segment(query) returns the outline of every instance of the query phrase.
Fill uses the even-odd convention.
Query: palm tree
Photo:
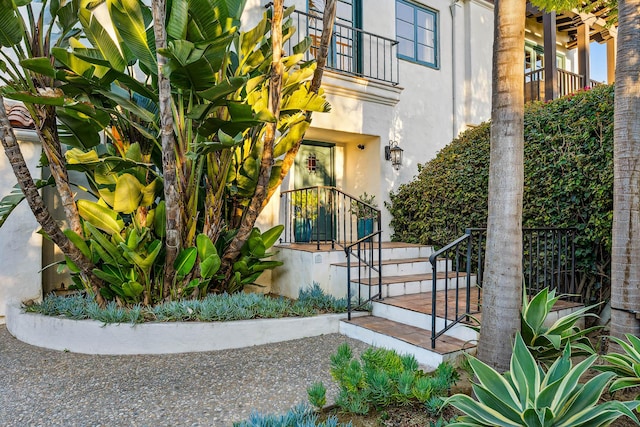
[[[618,5],[618,42],[615,81],[614,138],[614,195],[612,245],[612,279],[611,302],[612,309],[611,330],[612,335],[621,338],[627,333],[640,336],[640,323],[636,314],[640,308],[640,120],[640,0],[619,0]]]
[[[478,350],[478,357],[497,370],[504,371],[509,368],[512,342],[520,325],[520,316],[522,276],[522,211],[524,180],[523,154],[524,150],[524,48],[524,37],[526,0],[496,0],[494,12],[494,42],[489,189],[486,253],[483,293],[483,322]]]

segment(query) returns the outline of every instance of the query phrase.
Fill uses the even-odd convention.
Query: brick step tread
[[[427,274],[416,274],[393,276],[382,276],[382,284],[386,285],[395,283],[416,282],[428,280],[433,280],[433,276],[432,272]],[[458,273],[449,271],[447,275],[445,272],[437,272],[437,278],[440,279],[455,278],[456,276],[460,278],[466,278],[466,272],[458,272]],[[369,279],[361,279],[359,284],[368,285],[369,283]],[[352,280],[352,283],[358,283],[358,280]],[[377,282],[371,284],[377,286]]]
[[[431,331],[404,324],[390,320],[374,316],[362,316],[345,322],[371,330],[378,333],[390,336],[421,348],[443,355],[469,349],[475,347],[473,344],[450,336],[442,335],[436,341],[436,348],[431,349]]]
[[[423,257],[418,257],[414,258],[408,258],[396,259],[382,260],[382,265],[404,264],[420,262],[429,262],[429,258]],[[344,262],[339,263],[335,263],[330,265],[337,266],[346,267],[348,263]],[[357,267],[357,261],[351,263],[351,267]]]

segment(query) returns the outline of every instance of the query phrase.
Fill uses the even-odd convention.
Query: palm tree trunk
[[[173,117],[171,105],[172,99],[170,81],[163,71],[167,59],[157,52],[159,96],[159,105],[161,124],[162,157],[163,169],[164,191],[166,207],[166,256],[165,261],[163,297],[168,296],[175,277],[174,263],[181,246],[181,216],[183,200],[180,196],[177,177],[176,147]],[[165,49],[167,45],[166,38],[165,15],[166,6],[165,0],[153,0],[152,4],[156,50]]]
[[[46,156],[49,162],[49,168],[52,176],[56,184],[56,188],[60,197],[61,203],[70,229],[80,236],[84,236],[79,214],[72,189],[69,182],[68,172],[63,160],[62,150],[57,133],[57,129],[55,107],[49,106],[43,106],[39,107],[35,107],[31,110],[36,112],[36,130]]]
[[[277,125],[277,121],[266,125],[265,137],[256,189],[249,205],[242,219],[241,224],[235,237],[226,249],[222,258],[222,273],[225,279],[221,285],[226,288],[230,280],[233,270],[233,264],[239,255],[242,247],[248,238],[262,209],[263,203],[267,196],[272,166],[274,144]],[[272,59],[269,88],[269,110],[277,120],[280,114],[280,110],[283,70],[282,57],[282,40],[283,0],[274,0],[271,29],[272,47]]]
[[[526,0],[497,0],[495,4],[494,29],[493,81],[489,187],[488,194],[488,217],[485,264],[483,286],[483,311],[478,354],[479,358],[499,371],[506,371],[509,367],[513,339],[520,326],[520,319],[522,275],[522,212],[524,177],[523,167],[524,133],[524,34],[526,7]]]
[[[23,193],[36,219],[44,231],[61,250],[67,256],[79,267],[85,280],[90,281],[98,303],[103,304],[104,302],[99,292],[102,283],[92,272],[94,267],[90,260],[86,258],[62,231],[50,213],[38,191],[27,166],[8,118],[4,106],[4,99],[0,95],[0,137],[6,155],[11,165]]]
[[[612,244],[611,334],[621,339],[627,332],[640,337],[640,323],[636,314],[640,308],[640,116],[640,0],[619,0],[617,63],[615,75],[614,141],[614,194]]]
[[[326,65],[330,44],[332,37],[337,7],[337,0],[326,0],[323,15],[323,26],[319,49],[319,53],[316,59],[317,65],[310,87],[310,93],[318,93]],[[294,162],[302,142],[302,138],[300,138],[285,155],[281,168],[279,177],[277,183],[272,186],[264,200],[262,208],[264,208],[289,172]],[[307,112],[306,117],[307,121],[311,122],[311,112]]]

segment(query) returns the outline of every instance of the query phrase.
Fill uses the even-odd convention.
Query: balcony
[[[557,85],[556,92],[558,97],[565,96],[569,94],[574,93],[586,87],[594,87],[603,83],[590,79],[586,85],[584,76],[564,70],[556,69],[556,79]],[[524,77],[525,83],[525,102],[538,101],[545,101],[545,76],[544,69],[540,69],[533,71],[527,72]]]
[[[336,23],[334,27],[326,68],[339,73],[363,78],[394,86],[398,85],[399,66],[397,55],[397,49],[398,41],[364,31],[358,28]],[[293,36],[286,42],[284,47],[286,52],[291,53],[296,45],[306,37],[311,39],[312,45],[306,54],[306,60],[314,59],[318,53],[322,29],[322,15],[318,15],[295,11],[292,16],[293,24],[297,29]]]

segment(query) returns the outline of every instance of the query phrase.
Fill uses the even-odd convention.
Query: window
[[[438,67],[438,14],[434,11],[403,0],[396,0],[396,36],[399,42],[398,49],[398,57],[405,59],[432,67]]]

